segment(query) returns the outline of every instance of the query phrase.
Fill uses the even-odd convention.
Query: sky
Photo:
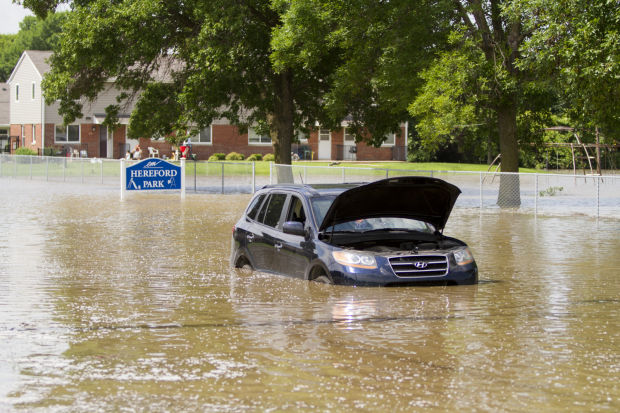
[[[24,9],[21,5],[13,4],[12,0],[0,0],[0,34],[16,34],[19,30],[19,24],[25,16],[34,14],[30,10]]]

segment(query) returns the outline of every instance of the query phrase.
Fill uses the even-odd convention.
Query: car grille
[[[406,256],[390,257],[389,260],[391,266],[395,274],[399,277],[416,277],[439,276],[443,276],[447,274],[448,270],[448,261],[446,255],[414,255],[410,256]]]

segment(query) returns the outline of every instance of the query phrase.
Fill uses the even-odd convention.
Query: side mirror
[[[288,234],[300,236],[305,236],[305,231],[303,223],[295,221],[288,221],[283,223],[283,233]]]

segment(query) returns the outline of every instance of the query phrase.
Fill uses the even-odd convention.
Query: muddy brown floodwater
[[[479,264],[481,282],[478,286],[363,288],[322,285],[275,275],[239,272],[228,267],[232,225],[246,205],[249,195],[191,195],[183,202],[174,194],[133,195],[121,203],[118,191],[0,179],[0,411],[398,411],[620,411],[620,219],[598,220],[581,216],[547,217],[456,209],[445,231],[469,243]]]

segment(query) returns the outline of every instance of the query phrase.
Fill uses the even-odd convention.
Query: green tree
[[[67,122],[79,116],[82,109],[79,98],[94,100],[111,77],[125,93],[121,94],[117,104],[109,107],[107,123],[114,124],[116,115],[127,102],[136,101],[130,122],[130,134],[142,136],[166,135],[171,141],[208,125],[215,119],[224,117],[243,130],[257,123],[261,132],[269,132],[273,139],[277,163],[291,163],[291,144],[296,130],[314,124],[321,111],[318,99],[325,87],[319,72],[279,65],[276,71],[270,59],[272,35],[281,23],[281,17],[288,7],[288,2],[261,0],[193,0],[181,2],[165,2],[154,0],[129,0],[122,2],[110,2],[106,0],[84,0],[72,3],[73,11],[60,40],[60,45],[52,57],[52,69],[43,83],[48,100],[60,99],[60,110]],[[28,0],[23,3],[40,15],[55,7],[57,3],[44,0]]]
[[[388,2],[371,0],[292,0],[283,20],[272,41],[273,50],[272,59],[277,67],[298,67],[321,72],[321,77],[327,86],[321,98],[326,117],[322,120],[326,126],[337,127],[346,117],[350,122],[350,128],[357,140],[380,146],[389,132],[399,132],[399,123],[408,119],[406,108],[422,80],[416,75],[427,63],[431,51],[443,43],[450,19],[445,16],[450,12],[447,1],[427,1],[393,0]]]
[[[62,26],[67,17],[68,12],[61,12],[49,16],[43,19],[32,16],[26,16],[20,24],[20,29],[18,33],[13,35],[0,35],[0,81],[5,82],[12,72],[20,57],[25,50],[51,50],[55,48],[58,42],[58,36],[62,29]]]
[[[513,0],[505,12],[510,16],[523,15],[524,29],[531,34],[521,47],[522,56],[517,66],[534,72],[540,77],[546,77],[554,80],[566,103],[567,113],[575,126],[592,130],[598,127],[616,137],[620,127],[620,7],[617,1],[607,0],[571,0],[550,2],[541,0]]]

